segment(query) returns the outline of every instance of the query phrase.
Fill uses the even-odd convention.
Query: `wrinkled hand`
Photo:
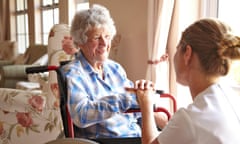
[[[137,100],[139,104],[140,108],[147,106],[148,107],[149,105],[152,109],[154,102],[154,101],[153,97],[152,97],[155,92],[155,87],[153,82],[152,81],[144,80],[137,80],[134,85],[134,88],[138,90],[136,91],[137,99]]]
[[[78,53],[78,49],[74,46],[73,42],[72,37],[66,36],[64,36],[64,39],[62,41],[62,47],[65,52],[70,55],[72,55],[76,53],[77,51]]]

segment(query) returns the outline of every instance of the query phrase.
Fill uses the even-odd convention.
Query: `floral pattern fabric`
[[[47,100],[46,95],[32,92],[27,92],[22,90],[8,89],[4,88],[0,88],[0,144],[24,144],[28,143],[41,144],[46,142],[52,140],[56,139],[60,134],[62,130],[62,123],[60,114],[59,107],[54,104],[50,105],[47,105],[46,100]]]
[[[55,71],[50,71],[46,79],[39,79],[39,75],[32,77],[29,74],[29,81],[30,79],[37,82],[39,82],[40,86],[41,94],[37,91],[33,90],[21,90],[0,88],[0,144],[43,144],[61,137],[63,134],[63,129],[60,111],[59,102],[60,97],[58,85],[57,80],[57,76]],[[70,60],[72,57],[71,55],[67,55],[62,49],[61,42],[64,36],[69,35],[70,27],[65,24],[57,24],[52,27],[49,35],[48,46],[48,65],[53,65],[58,66],[60,61]]]

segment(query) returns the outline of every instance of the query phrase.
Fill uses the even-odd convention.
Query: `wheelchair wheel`
[[[63,138],[61,139],[53,140],[46,143],[47,144],[100,144],[96,142],[91,140],[80,138]]]

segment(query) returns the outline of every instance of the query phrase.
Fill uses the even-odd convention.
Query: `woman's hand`
[[[155,93],[155,89],[154,84],[152,81],[144,80],[137,80],[135,83],[134,88],[137,89],[136,92],[138,102],[141,109],[144,107],[151,107],[152,110],[154,103],[154,101],[153,94]]]
[[[137,96],[137,100],[139,105],[142,112],[146,112],[146,115],[150,116],[150,112],[151,114],[153,111],[154,104],[156,103],[156,99],[154,97],[155,91],[155,87],[153,82],[146,80],[139,80],[135,82],[135,86],[134,89]],[[154,117],[157,127],[162,128],[160,129],[164,128],[168,121],[167,117],[164,113],[160,112],[156,112],[153,117]]]
[[[62,41],[62,47],[65,52],[70,55],[72,55],[76,53],[77,51],[78,53],[78,49],[74,46],[73,42],[72,37],[66,36],[64,36],[64,39]]]

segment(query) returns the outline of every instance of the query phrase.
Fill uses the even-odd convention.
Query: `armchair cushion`
[[[27,62],[29,58],[29,56],[28,55],[20,54],[19,54],[14,61],[13,64],[18,65],[19,64],[23,64],[27,63]]]
[[[28,47],[26,52],[24,53],[24,57],[27,58],[28,58],[25,64],[32,64],[40,58],[46,54],[47,54],[47,45],[35,44],[37,45],[32,45]]]
[[[1,42],[0,43],[0,66],[9,65],[14,64],[14,59],[17,57],[18,53],[17,46],[17,42],[13,41],[3,41]]]
[[[16,59],[14,58],[18,55],[17,42],[13,41],[3,41],[1,42],[0,43],[0,60],[10,60],[10,61],[14,59]]]
[[[5,89],[0,88],[2,93],[1,94],[0,100],[1,102],[0,109],[1,109],[7,112],[17,112],[15,111],[22,112],[26,112],[31,109],[32,110],[37,112],[40,113],[42,112],[44,108],[46,103],[46,99],[45,96],[43,96],[37,93],[28,92],[24,91],[20,91],[18,90],[5,88]]]

